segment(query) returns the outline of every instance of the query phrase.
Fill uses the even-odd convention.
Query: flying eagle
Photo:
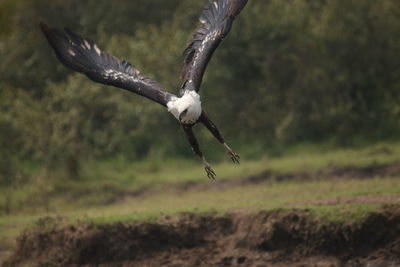
[[[234,163],[239,163],[240,158],[227,144],[217,128],[202,109],[199,92],[204,72],[215,50],[223,39],[229,32],[236,16],[242,11],[248,0],[210,0],[200,17],[198,25],[193,33],[193,36],[184,52],[184,62],[181,76],[182,80],[182,85],[177,95],[167,92],[164,88],[154,81],[141,75],[138,70],[125,60],[122,61],[108,53],[101,51],[95,43],[89,39],[81,37],[67,28],[63,31],[48,27],[44,22],[40,23],[41,28],[58,59],[66,66],[75,71],[83,73],[90,79],[96,82],[121,88],[143,96],[166,107],[171,114],[180,122],[193,150],[201,159],[208,177],[213,179],[217,176],[202,153],[192,130],[193,126],[199,122],[203,124],[225,148]]]

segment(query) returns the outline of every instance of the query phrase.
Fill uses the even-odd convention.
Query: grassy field
[[[160,216],[188,212],[251,212],[261,210],[286,209],[309,209],[315,216],[325,218],[329,221],[354,221],[385,204],[398,203],[400,194],[400,175],[371,174],[367,180],[352,176],[352,172],[338,179],[323,175],[318,180],[318,173],[323,170],[349,166],[359,168],[396,163],[400,158],[400,144],[381,144],[359,149],[341,149],[326,151],[310,147],[297,149],[281,157],[265,157],[251,161],[243,160],[242,164],[235,166],[228,161],[215,164],[214,168],[218,175],[217,181],[208,180],[198,162],[184,160],[169,162],[145,162],[133,163],[122,161],[95,163],[85,167],[82,181],[59,180],[53,179],[47,183],[39,178],[29,185],[2,192],[0,199],[1,206],[9,205],[9,214],[0,216],[0,251],[7,251],[13,246],[15,238],[22,230],[30,227],[40,218],[48,216],[56,217],[61,216],[69,221],[87,221],[95,223],[105,223],[121,221],[152,220]],[[261,183],[225,183],[229,181],[239,181],[267,171],[278,175],[289,174],[293,177],[305,173],[314,174],[312,179],[290,179],[282,181],[271,179]],[[179,186],[186,183],[200,185],[191,189]],[[340,201],[349,197],[351,201]]]

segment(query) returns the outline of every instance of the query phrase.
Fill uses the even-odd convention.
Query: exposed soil
[[[143,223],[127,224],[119,223],[97,226],[82,223],[73,225],[57,222],[54,227],[52,221],[42,220],[40,228],[23,234],[19,239],[15,253],[10,259],[9,264],[19,266],[25,264],[37,266],[191,266],[357,266],[369,264],[379,266],[400,265],[400,205],[385,206],[381,211],[369,214],[362,221],[349,224],[343,223],[323,223],[314,217],[307,210],[277,211],[260,212],[256,214],[236,213],[225,215],[207,214],[199,215],[187,214],[180,217],[164,217],[159,219],[157,223]]]
[[[16,247],[5,266],[174,266],[361,266],[365,265],[376,266],[400,266],[400,195],[370,195],[350,196],[297,203],[288,203],[288,207],[295,205],[330,205],[360,203],[391,204],[380,211],[370,214],[362,221],[350,224],[319,221],[306,210],[278,211],[268,211],[250,214],[245,210],[237,210],[225,216],[214,214],[187,214],[180,217],[166,216],[153,223],[118,223],[98,226],[87,223],[68,224],[61,219],[46,218],[39,221],[36,228],[26,232],[19,237]],[[268,182],[325,180],[330,179],[365,179],[377,177],[398,177],[400,173],[400,162],[388,164],[374,164],[367,167],[348,166],[344,167],[330,166],[314,172],[306,171],[282,174],[268,170],[258,175],[233,179],[175,184],[163,189],[178,192],[205,190],[223,190],[227,188]],[[103,204],[110,204],[121,201],[127,197],[143,197],[160,193],[159,189],[149,187],[133,192],[115,192],[114,197]],[[0,258],[4,258],[6,254],[0,254]]]

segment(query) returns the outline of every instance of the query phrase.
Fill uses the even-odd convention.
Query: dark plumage
[[[222,40],[230,31],[233,21],[235,18],[245,6],[248,0],[210,0],[208,5],[204,10],[199,19],[199,23],[193,34],[193,38],[189,41],[188,46],[184,52],[184,64],[181,75],[182,76],[183,84],[182,88],[192,90],[199,91],[205,69],[214,52]]]
[[[166,107],[180,122],[186,134],[194,152],[201,158],[208,177],[215,178],[215,173],[201,152],[192,130],[193,125],[201,122],[224,146],[234,163],[239,163],[239,157],[225,142],[214,123],[210,120],[201,107],[199,91],[205,69],[215,50],[223,39],[229,32],[235,17],[239,14],[246,4],[248,0],[210,0],[200,17],[198,25],[193,34],[193,38],[189,42],[188,47],[184,52],[184,65],[182,71],[182,86],[179,91],[179,97],[164,90],[158,83],[141,75],[139,71],[126,61],[122,61],[106,52],[101,51],[93,41],[75,34],[67,28],[63,31],[48,27],[44,22],[39,24],[48,41],[54,50],[57,57],[64,65],[71,69],[84,74],[90,79],[96,82],[128,90],[152,100]]]
[[[72,69],[79,72],[84,73],[87,77],[96,82],[125,89],[148,98],[165,106],[170,99],[174,95],[167,92],[159,85],[154,81],[140,75],[139,71],[126,61],[122,61],[114,56],[100,50],[94,42],[89,39],[80,36],[74,33],[67,28],[63,32],[56,29],[49,28],[43,21],[40,26],[48,41],[55,51],[58,58],[63,64]]]

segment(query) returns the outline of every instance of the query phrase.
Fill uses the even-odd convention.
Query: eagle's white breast
[[[183,111],[187,110],[187,112],[182,116],[181,121],[182,123],[189,124],[195,123],[200,117],[202,111],[201,106],[200,95],[193,91],[185,91],[184,95],[180,98],[176,97],[167,103],[168,111],[173,114],[175,118],[179,120],[179,117]]]

